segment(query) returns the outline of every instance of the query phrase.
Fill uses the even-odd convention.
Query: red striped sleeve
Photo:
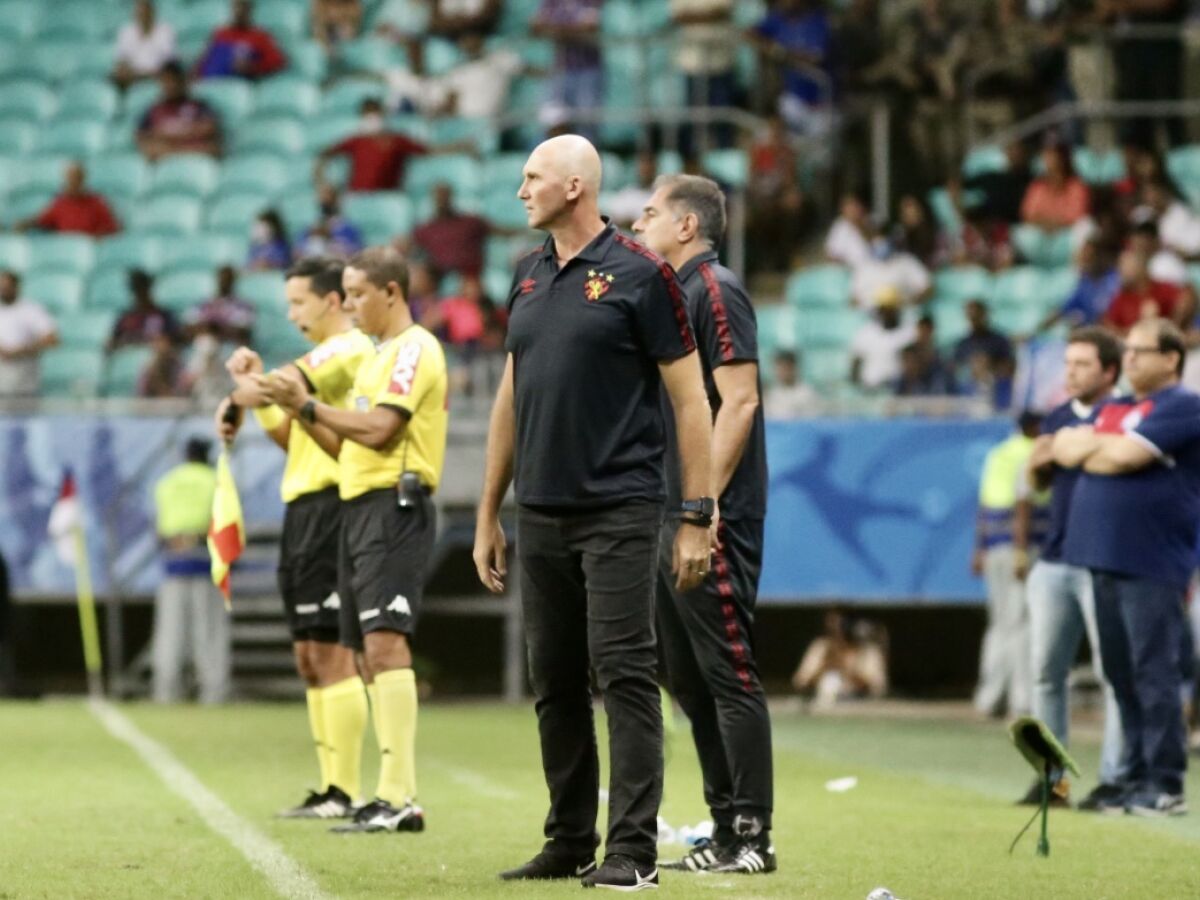
[[[673,309],[685,353],[689,353],[695,350],[696,346],[690,325],[682,292],[674,272],[666,261],[640,243],[617,232],[614,239],[621,245],[655,264],[664,280],[673,305]]]
[[[720,285],[715,274],[707,263],[702,263],[699,267],[699,272],[704,282],[716,329],[719,347],[720,359],[724,362],[731,362],[734,358],[734,346],[729,326],[727,313]]]

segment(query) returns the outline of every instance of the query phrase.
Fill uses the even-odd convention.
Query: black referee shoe
[[[593,854],[583,857],[572,857],[559,853],[543,850],[522,866],[499,873],[500,880],[548,880],[578,878],[588,875],[597,869]]]
[[[765,874],[773,872],[777,869],[777,861],[769,830],[765,829],[761,820],[754,816],[745,816],[739,815],[735,818],[734,829],[738,836],[738,843],[730,861],[713,867],[708,871],[724,874]]]
[[[301,819],[321,819],[344,818],[350,815],[352,810],[352,799],[337,786],[331,786],[324,792],[310,791],[305,801],[298,806],[283,810],[276,814],[278,818]]]
[[[339,833],[419,832],[423,831],[425,827],[423,809],[410,802],[401,807],[395,807],[386,801],[377,798],[357,811],[350,823],[332,828],[330,832]]]
[[[619,854],[614,854],[606,857],[600,867],[582,879],[581,885],[585,888],[602,888],[626,892],[658,889],[659,884],[658,868],[655,864],[647,865],[639,864],[629,857]]]
[[[708,870],[733,860],[735,847],[719,844],[710,838],[702,838],[680,859],[658,864],[661,869],[677,871],[699,872]]]

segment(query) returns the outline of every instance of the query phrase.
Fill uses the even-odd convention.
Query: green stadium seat
[[[934,319],[938,344],[947,348],[966,335],[969,328],[964,309],[963,302],[957,298],[949,297],[935,299],[931,306],[931,312]]]
[[[145,346],[129,346],[116,351],[109,356],[105,365],[102,386],[103,395],[111,397],[135,396],[140,376],[153,357],[152,348]]]
[[[1011,306],[1041,306],[1041,294],[1044,284],[1041,271],[1033,266],[1018,266],[996,275],[991,296],[992,307]]]
[[[33,37],[39,28],[44,7],[40,4],[23,0],[6,0],[0,4],[0,36],[13,41],[25,41]]]
[[[0,234],[0,268],[23,272],[29,267],[30,250],[28,237],[18,234]]]
[[[12,190],[26,190],[35,189],[56,192],[61,189],[66,168],[72,159],[66,156],[37,155],[23,160],[14,178]]]
[[[216,288],[215,272],[211,269],[182,269],[164,274],[155,280],[154,295],[158,303],[165,308],[177,313],[182,313],[203,303],[214,295]]]
[[[29,238],[29,268],[34,269],[45,269],[71,272],[77,274],[85,274],[91,270],[95,261],[95,242],[89,237],[78,235],[31,234]]]
[[[848,349],[825,347],[804,349],[802,360],[805,380],[816,385],[836,385],[844,383],[849,378],[850,368],[850,354]]]
[[[282,43],[291,38],[308,35],[310,29],[307,4],[298,3],[293,0],[259,0],[255,7],[254,14],[255,23],[270,32]]]
[[[961,266],[942,270],[935,273],[934,280],[934,296],[940,299],[944,299],[959,303],[971,298],[986,299],[991,295],[993,288],[993,278],[987,270],[976,266]]]
[[[115,311],[108,309],[92,309],[88,308],[63,317],[57,322],[60,339],[63,345],[75,348],[93,348],[98,349],[103,346],[110,334],[116,318]]]
[[[487,238],[485,244],[485,268],[507,270],[510,277],[517,261],[539,246],[538,235],[531,233],[511,236],[493,235]]]
[[[202,32],[207,35],[218,27],[227,23],[229,18],[229,4],[220,0],[189,0],[185,3],[177,4],[171,15],[170,20],[179,34],[186,31]]]
[[[233,149],[237,155],[263,153],[290,156],[304,152],[308,138],[308,132],[300,120],[294,118],[248,119],[234,132]]]
[[[974,149],[967,154],[962,164],[962,174],[968,178],[982,174],[1005,171],[1008,167],[1008,161],[1002,148],[995,146],[985,146]]]
[[[785,291],[788,302],[799,307],[809,307],[820,306],[841,307],[848,306],[850,299],[850,277],[848,272],[841,267],[833,265],[819,265],[795,272],[788,279]]]
[[[1200,145],[1189,145],[1176,148],[1168,152],[1166,159],[1167,172],[1193,205],[1200,203]]]
[[[442,117],[429,120],[425,129],[426,135],[424,139],[435,145],[472,141],[484,153],[494,152],[498,146],[498,136],[488,120],[458,117]],[[423,139],[405,129],[405,133],[410,134],[417,140]]]
[[[1043,308],[1034,304],[1027,306],[1005,306],[997,308],[993,311],[992,318],[995,327],[1002,332],[1011,335],[1023,335],[1032,333],[1037,327],[1045,315]]]
[[[1043,310],[1053,309],[1062,305],[1074,289],[1079,279],[1079,272],[1071,266],[1065,266],[1050,270],[1044,270],[1040,297]]]
[[[35,148],[37,153],[66,155],[75,158],[84,158],[99,153],[106,145],[107,127],[103,122],[93,120],[75,119],[59,119],[42,126],[39,130]]]
[[[193,233],[199,230],[202,217],[202,204],[200,200],[189,194],[163,194],[147,200],[139,204],[134,213],[131,224],[134,230],[163,236],[168,235],[175,237]]]
[[[527,34],[529,30],[529,22],[535,15],[540,5],[541,0],[507,0],[502,6],[502,10],[497,28],[498,33],[502,35],[516,37]]]
[[[342,200],[342,212],[352,222],[362,229],[372,243],[380,243],[399,235],[407,235],[414,225],[412,204],[408,197],[400,192],[373,192],[369,193],[347,193]]]
[[[805,348],[818,347],[846,347],[859,327],[867,318],[867,313],[845,306],[841,307],[815,308],[805,309],[796,316],[795,325],[795,334],[801,346]]]
[[[1110,149],[1104,152],[1098,152],[1086,147],[1077,147],[1073,152],[1073,165],[1078,175],[1089,184],[1098,185],[1110,184],[1124,178],[1126,173],[1124,158],[1118,149]]]
[[[760,359],[768,359],[776,349],[796,349],[796,310],[784,304],[756,307],[756,315],[760,348]]]
[[[87,182],[92,189],[106,196],[137,197],[145,191],[150,182],[150,169],[144,158],[137,152],[112,152],[87,159]]]
[[[222,198],[245,192],[272,196],[283,190],[288,181],[289,169],[295,166],[295,159],[269,154],[248,154],[227,159],[221,167],[218,192]]]
[[[123,270],[139,268],[152,273],[160,269],[163,257],[163,243],[162,238],[127,232],[105,238],[97,242],[96,255],[96,270],[115,268]]]
[[[32,121],[38,121],[50,118],[57,109],[57,101],[54,93],[43,81],[28,79],[6,82],[0,90],[0,116],[6,119],[20,118]]]
[[[41,270],[34,270],[26,273],[23,279],[23,295],[39,303],[57,315],[72,313],[81,308],[83,296],[83,278],[74,274]]]
[[[260,318],[256,326],[256,337],[259,329],[267,320],[280,319],[279,314],[286,310],[286,302],[283,273],[278,272],[245,272],[238,278],[235,291],[237,295],[253,305],[260,313]],[[285,322],[294,332],[295,327]]]
[[[510,268],[486,268],[483,274],[482,283],[484,294],[496,304],[502,304],[506,301],[512,285],[513,273]]]
[[[85,302],[85,309],[92,310],[118,311],[127,307],[131,300],[128,283],[129,271],[124,267],[110,267],[95,270],[87,283]]]
[[[738,149],[723,149],[706,152],[702,159],[702,168],[709,174],[719,181],[734,188],[741,188],[747,183],[749,172],[749,161],[745,151]]]
[[[215,269],[223,265],[242,266],[247,256],[249,239],[247,228],[242,228],[239,233],[205,233],[192,236],[186,241],[166,243],[164,250],[164,274],[179,269]]]
[[[386,92],[385,87],[377,80],[355,78],[341,79],[323,93],[319,106],[319,113],[322,117],[341,116],[358,116],[361,103],[368,99],[383,100]]]
[[[290,71],[302,75],[312,81],[323,82],[327,73],[328,58],[324,49],[318,42],[311,40],[289,43],[286,49],[289,59]]]
[[[20,221],[39,214],[54,198],[56,192],[37,187],[16,190],[9,194],[2,208],[3,220],[5,224],[10,226]]]
[[[40,392],[46,396],[64,398],[90,398],[98,395],[104,368],[104,355],[100,349],[77,346],[59,346],[46,351],[41,357],[40,376]]]
[[[506,188],[510,186],[514,196],[522,180],[524,166],[528,156],[523,153],[501,153],[486,157],[483,162],[483,181],[489,188],[489,193],[497,191],[502,187]],[[606,189],[612,189],[607,163],[603,161],[603,181]]]
[[[92,79],[71,82],[64,86],[59,93],[57,114],[58,118],[69,118],[103,120],[110,120],[115,116],[120,106],[120,99],[115,87],[107,81]]]
[[[432,37],[426,39],[423,46],[426,71],[431,76],[441,76],[466,60],[465,56],[456,43],[442,38]]]
[[[85,60],[89,58],[87,51],[91,45],[85,41],[73,40],[39,40],[28,47],[26,51],[28,58],[28,71],[48,82],[61,82],[80,74]]]
[[[264,364],[270,366],[278,366],[294,360],[302,356],[312,348],[311,343],[283,316],[276,313],[260,316],[254,327],[254,343],[264,359]]]
[[[206,197],[216,189],[221,169],[220,164],[210,156],[202,154],[178,154],[167,157],[152,167],[150,190],[155,195],[170,194],[185,194],[197,197]]]
[[[502,183],[495,186],[488,192],[483,208],[487,219],[494,225],[505,228],[522,228],[527,227],[528,219],[523,203],[516,197],[516,189]]]
[[[230,234],[235,233],[248,234],[252,224],[259,213],[272,207],[272,198],[264,194],[230,194],[219,198],[211,203],[207,210],[206,226],[212,230]]]
[[[227,129],[235,128],[239,122],[248,115],[253,106],[254,93],[252,88],[245,80],[238,78],[205,78],[196,82],[192,89],[193,95],[204,100],[218,112],[223,127]]]
[[[378,37],[364,37],[338,44],[337,57],[340,69],[351,72],[382,73],[394,68],[408,67],[407,55],[402,48],[390,40]]]
[[[154,80],[144,80],[136,82],[128,87],[125,93],[122,110],[124,118],[136,125],[147,110],[158,101],[160,94],[160,88]]]
[[[45,15],[38,24],[37,33],[38,40],[71,40],[83,43],[105,43],[106,33],[111,27],[111,20],[104,10],[106,4],[95,0],[74,0],[74,2],[60,2],[53,4],[53,15]]]
[[[37,135],[37,127],[34,123],[21,119],[14,119],[6,117],[0,117],[0,153],[6,156],[21,157],[32,151]]]
[[[302,118],[314,114],[320,102],[320,88],[306,77],[288,74],[281,75],[266,79],[259,83],[255,91],[254,104],[254,117],[283,116]]]
[[[615,38],[637,37],[643,34],[641,18],[638,13],[638,4],[630,0],[607,0],[602,7],[601,22],[601,31],[606,37]]]
[[[316,221],[320,214],[318,204],[310,184],[306,190],[288,193],[279,200],[275,207],[280,214],[288,230],[290,236],[297,239]]]
[[[677,174],[683,172],[683,160],[681,155],[678,151],[670,150],[663,150],[658,154],[656,163],[657,171],[661,174]]]
[[[1067,229],[1054,232],[1047,232],[1035,226],[1022,224],[1014,227],[1011,233],[1012,243],[1019,257],[1034,265],[1042,267],[1055,267],[1069,264],[1071,260],[1071,234]]]
[[[470,156],[458,154],[419,157],[412,160],[408,165],[405,180],[405,188],[410,194],[421,195],[428,193],[436,184],[444,182],[452,186],[456,194],[476,194],[480,186],[480,167],[477,161]]]

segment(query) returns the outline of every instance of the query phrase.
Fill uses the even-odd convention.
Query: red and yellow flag
[[[245,530],[240,500],[228,461],[228,452],[223,450],[218,459],[216,485],[213,501],[212,516],[207,538],[207,543],[210,555],[212,580],[225,597],[226,608],[230,608],[230,570],[233,563],[240,555],[245,545]]]

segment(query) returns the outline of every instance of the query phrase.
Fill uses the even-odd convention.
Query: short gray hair
[[[659,176],[654,185],[656,190],[665,190],[665,201],[680,215],[691,213],[697,217],[699,235],[714,247],[718,246],[723,238],[726,226],[726,202],[724,193],[716,182],[706,177],[683,174]]]

